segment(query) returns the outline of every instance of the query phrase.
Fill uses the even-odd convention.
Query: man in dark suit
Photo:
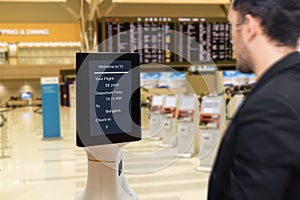
[[[256,84],[241,106],[224,136],[210,177],[208,195],[208,200],[300,200],[300,54],[296,51],[300,34],[300,0],[233,0],[228,18],[232,25],[232,42],[235,48],[236,59],[239,71],[246,73],[255,72],[257,79]]]

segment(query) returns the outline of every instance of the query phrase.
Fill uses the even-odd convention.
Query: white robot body
[[[136,193],[131,189],[125,177],[123,170],[123,157],[122,150],[120,146],[110,145],[105,145],[101,146],[84,148],[86,149],[88,160],[88,174],[86,188],[78,194],[75,200],[138,200]]]

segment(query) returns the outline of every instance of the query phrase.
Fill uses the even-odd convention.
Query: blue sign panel
[[[57,83],[56,81],[52,82],[57,78],[53,77],[51,82],[50,78],[42,78],[42,83],[41,88],[42,98],[43,128],[43,138],[47,139],[50,138],[60,138],[60,111],[59,92],[58,77],[57,79]]]

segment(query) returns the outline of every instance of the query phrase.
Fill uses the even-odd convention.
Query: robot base
[[[89,147],[85,148],[87,154],[88,160],[88,174],[86,188],[78,194],[75,200],[138,200],[136,193],[131,189],[124,175],[123,169],[123,165],[122,152],[121,147],[125,145],[115,145],[106,145],[93,147]]]

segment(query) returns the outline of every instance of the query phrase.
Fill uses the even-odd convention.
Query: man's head
[[[260,48],[259,44],[263,45],[262,40],[276,47],[288,47],[295,48],[300,34],[300,0],[233,0],[228,18],[232,25],[232,41],[235,48],[235,52],[239,70],[246,73],[253,71],[252,67],[253,63],[253,52],[255,52],[255,48]]]

